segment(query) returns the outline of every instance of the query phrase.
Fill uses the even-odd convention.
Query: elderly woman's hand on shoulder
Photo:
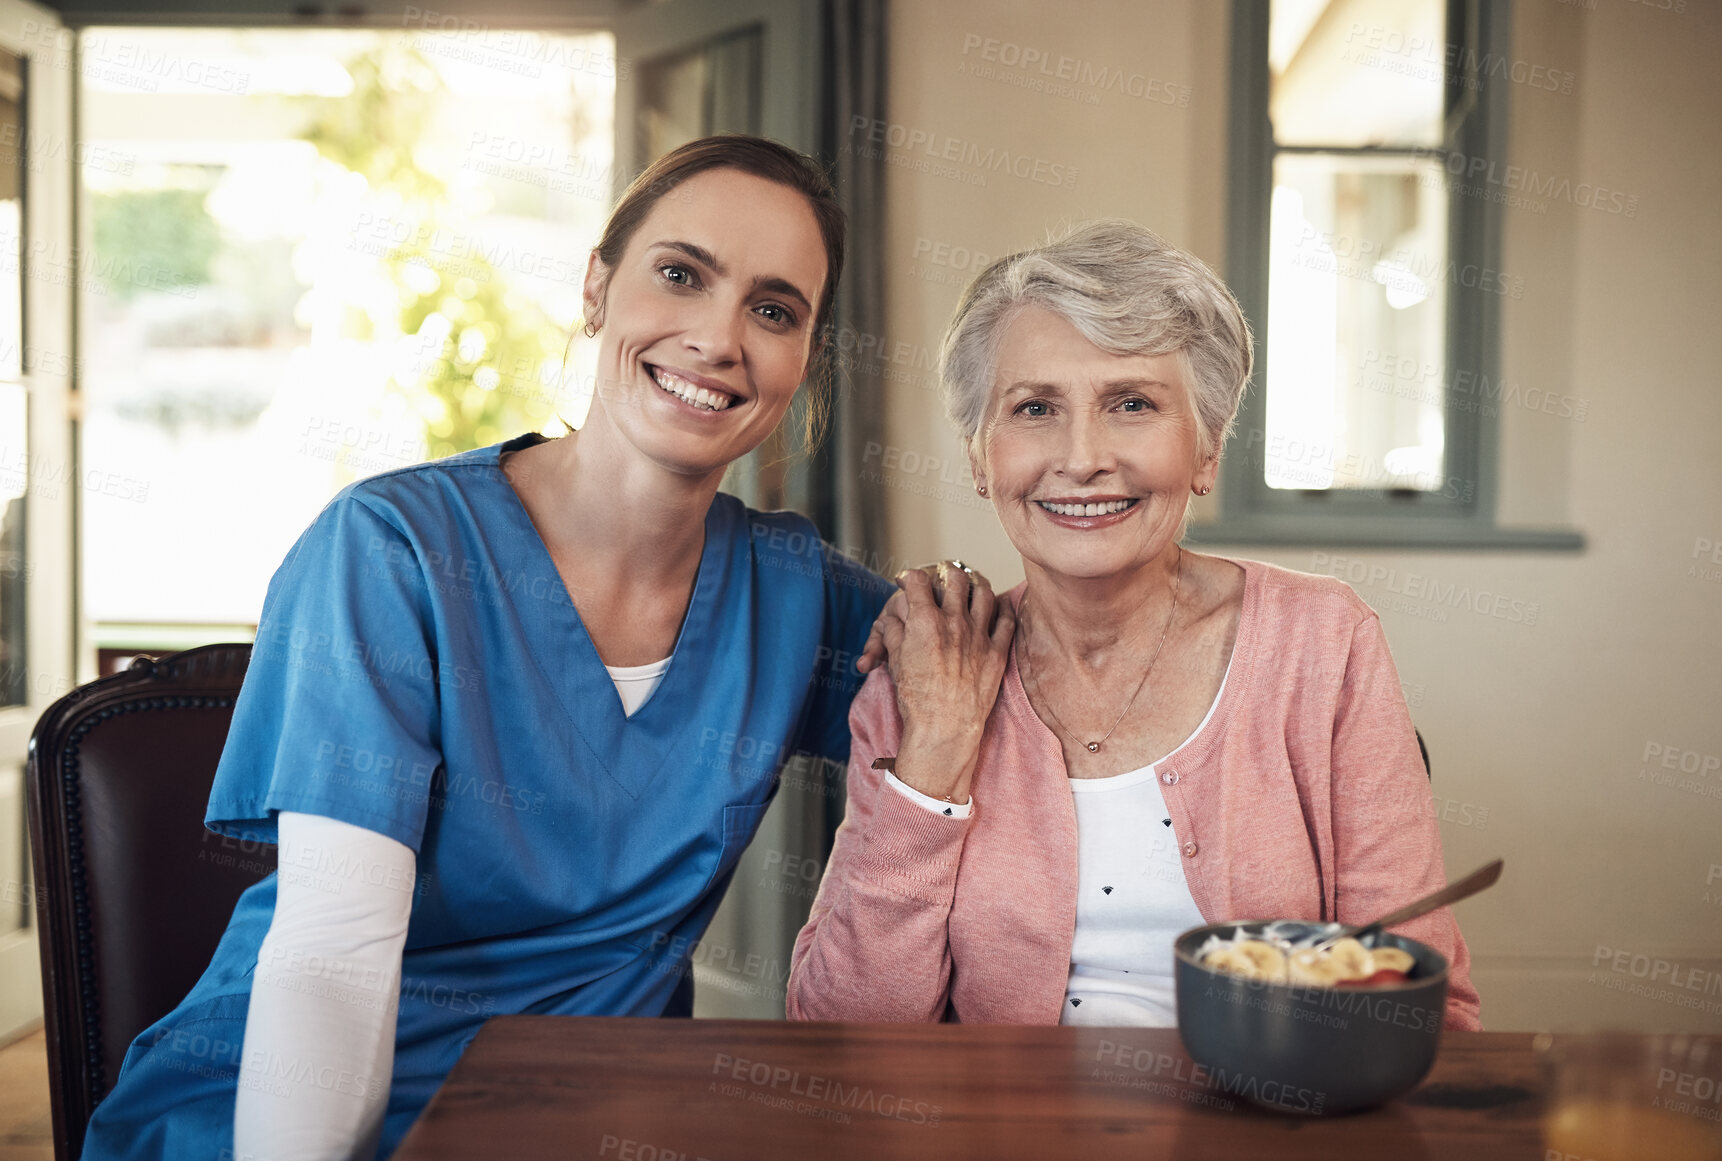
[[[903,728],[900,746],[891,769],[900,781],[927,796],[957,803],[966,802],[984,728],[993,707],[1006,666],[1017,617],[1010,602],[998,600],[986,578],[959,565],[943,563],[937,588],[925,570],[912,569],[898,575],[902,600],[892,599],[875,628],[883,638]]]

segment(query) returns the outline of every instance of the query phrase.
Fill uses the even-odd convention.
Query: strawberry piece
[[[1406,972],[1390,969],[1381,969],[1366,977],[1356,978],[1339,981],[1333,986],[1340,987],[1371,987],[1404,982],[1407,978]]]

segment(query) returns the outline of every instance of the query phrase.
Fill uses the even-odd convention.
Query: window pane
[[[84,32],[82,181],[89,194],[94,255],[83,280],[84,464],[94,480],[83,495],[84,597],[99,649],[151,650],[240,638],[257,617],[268,579],[298,535],[339,488],[361,477],[540,429],[554,434],[583,417],[595,368],[595,344],[567,339],[580,313],[585,262],[613,193],[612,118],[616,68],[612,37],[508,32],[91,29]]]
[[[24,139],[23,84],[23,60],[12,53],[0,48],[0,248],[0,367],[0,378],[15,379],[20,375],[24,362],[21,309],[23,159],[29,155],[29,143]],[[43,265],[54,262],[52,256]]]
[[[706,102],[710,61],[704,51],[696,51],[647,63],[641,70],[639,122],[639,154],[643,160],[654,159],[704,135]]]
[[[26,495],[30,467],[27,433],[27,403],[24,388],[18,383],[0,383],[0,707],[27,704],[30,686],[27,670],[25,584],[29,571],[25,555],[24,527]]]
[[[642,161],[653,160],[690,141],[719,132],[759,133],[760,129],[760,60],[763,50],[763,35],[759,29],[750,29],[703,45],[683,53],[646,61],[641,70],[637,144]]]
[[[27,841],[23,768],[15,764],[0,765],[0,937],[30,926],[33,899]]]
[[[763,50],[763,32],[756,28],[724,38],[714,43],[709,50],[712,72],[712,109],[709,133],[729,132],[759,133],[761,117],[761,70]]]
[[[21,314],[23,160],[27,155],[23,115],[23,61],[17,56],[0,48],[0,381],[0,429],[0,707],[26,704],[30,690],[26,650],[25,582],[28,575],[24,534],[26,494],[31,469],[25,388],[18,382],[25,360]]]
[[[1439,162],[1430,159],[1284,154],[1276,159],[1271,217],[1267,361],[1265,473],[1268,486],[1288,489],[1385,488],[1435,491],[1443,488],[1443,342],[1450,269],[1447,259],[1447,201]]]
[[[1270,20],[1270,113],[1278,145],[1360,146],[1371,145],[1434,147],[1441,144],[1446,45],[1442,0],[1273,0]]]

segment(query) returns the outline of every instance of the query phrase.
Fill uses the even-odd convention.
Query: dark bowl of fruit
[[[1417,1087],[1434,1063],[1446,1002],[1449,964],[1440,953],[1420,942],[1388,933],[1333,940],[1334,926],[1300,921],[1238,921],[1195,928],[1178,936],[1174,946],[1179,1033],[1193,1060],[1206,1071],[1208,1086],[1275,1111],[1309,1115],[1342,1114],[1378,1106]]]

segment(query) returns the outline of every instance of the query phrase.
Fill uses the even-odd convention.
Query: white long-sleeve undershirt
[[[248,1011],[235,1112],[235,1161],[366,1161],[374,1155],[389,1097],[403,956],[417,863],[412,849],[377,832],[321,816],[282,811],[278,816],[279,864],[275,915],[261,946]]]
[[[919,791],[898,779],[894,773],[887,773],[885,782],[903,796],[930,812],[955,819],[965,819],[969,817],[972,806],[972,797],[959,804],[934,798]]]

